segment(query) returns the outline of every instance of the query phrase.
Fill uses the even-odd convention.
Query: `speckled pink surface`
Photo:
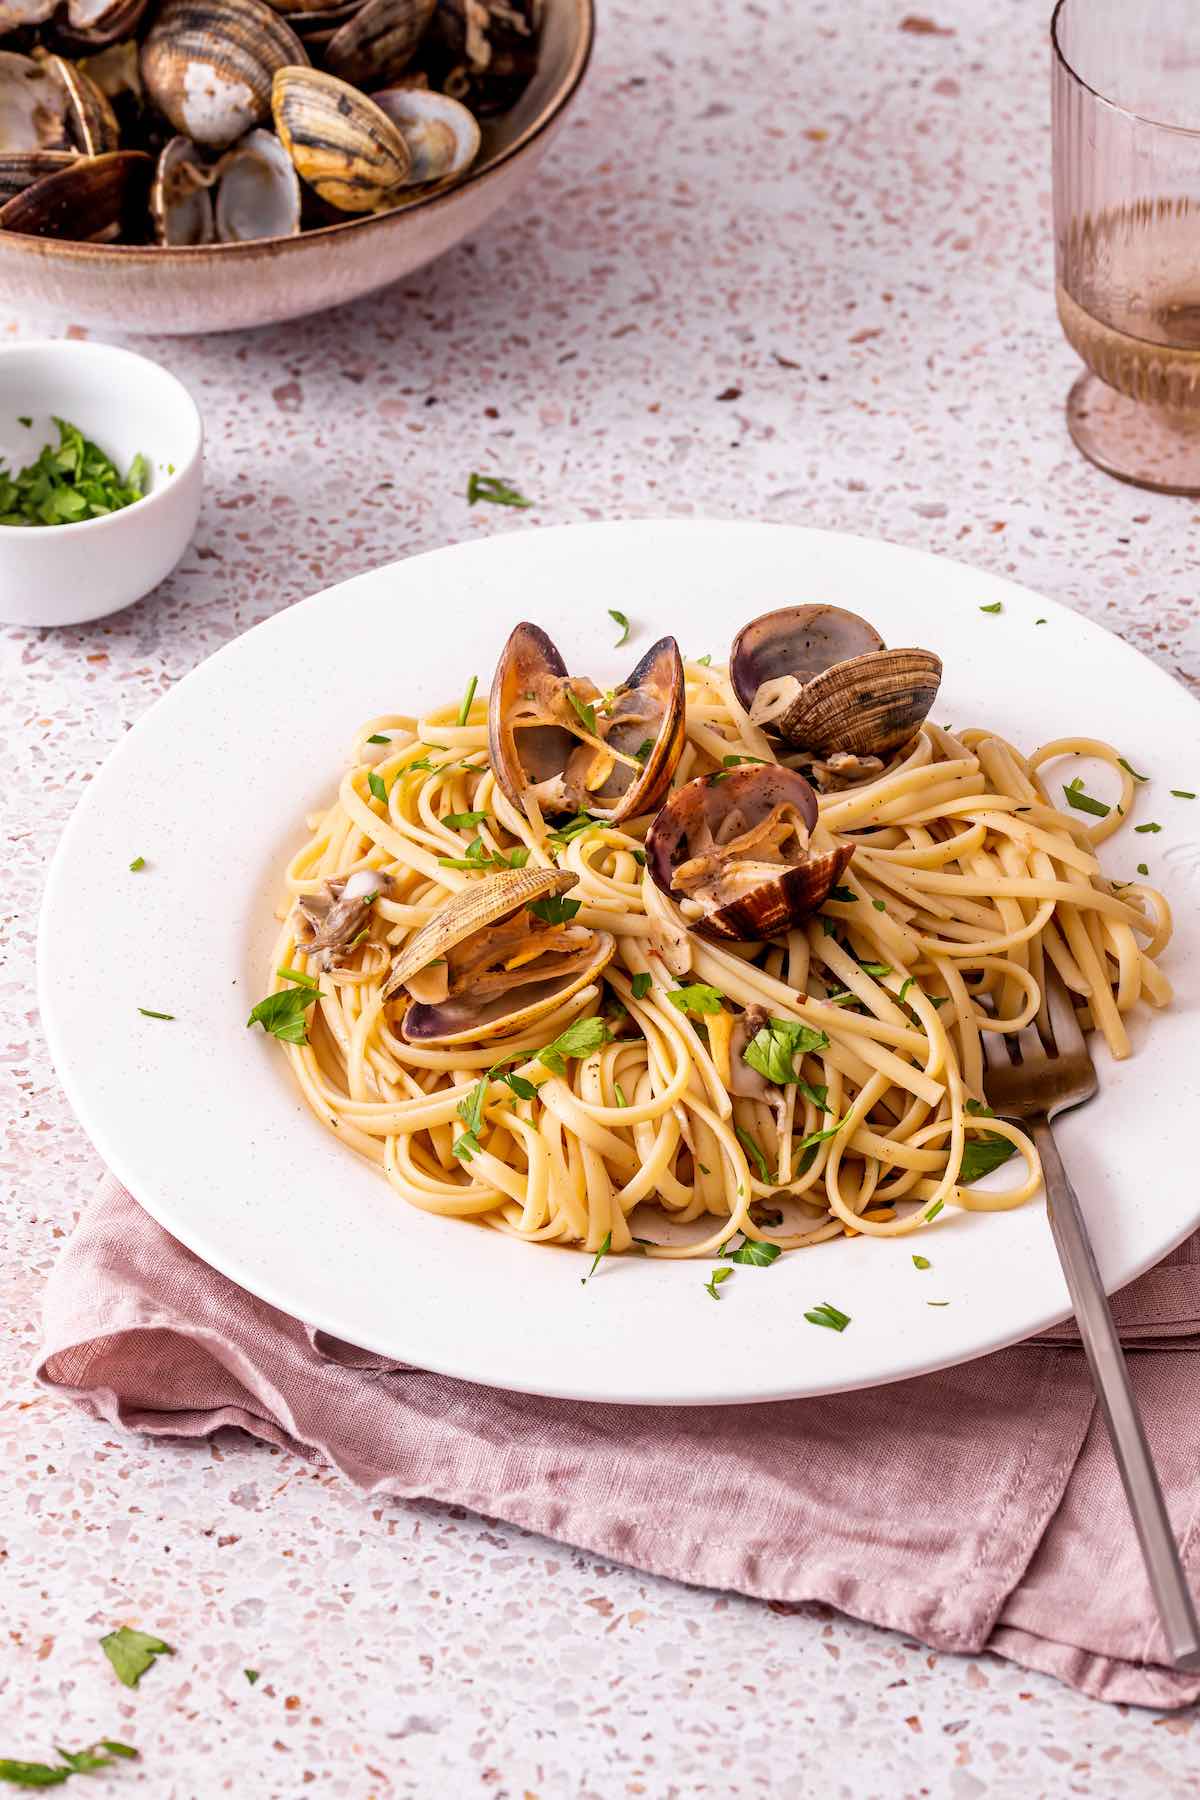
[[[207,497],[195,545],[159,593],[127,614],[79,631],[4,633],[0,749],[6,767],[2,1067],[6,1319],[0,1529],[0,1754],[38,1756],[109,1733],[137,1744],[143,1757],[98,1781],[159,1796],[482,1795],[494,1800],[768,1794],[772,1800],[1194,1795],[1197,1728],[1193,1714],[1162,1717],[1098,1705],[994,1660],[955,1660],[815,1608],[776,1607],[658,1582],[448,1508],[364,1502],[336,1478],[234,1437],[200,1450],[121,1439],[29,1382],[44,1275],[97,1175],[96,1157],[71,1116],[42,1047],[32,989],[32,940],[45,861],[78,795],[114,741],[164,689],[231,636],[310,591],[381,562],[471,535],[619,514],[709,514],[794,521],[891,537],[1010,574],[1108,623],[1187,681],[1200,680],[1194,565],[1198,508],[1113,484],[1076,457],[1060,404],[1075,365],[1053,316],[1044,4],[938,0],[934,31],[903,28],[903,5],[666,0],[657,10],[606,0],[591,79],[529,205],[403,286],[338,313],[261,334],[142,343],[192,387],[209,430]],[[117,1686],[95,1640],[119,1621],[158,1631],[178,1647],[131,1692]],[[464,504],[469,469],[507,475],[538,503],[523,515]],[[8,334],[40,335],[37,320],[2,320]]]

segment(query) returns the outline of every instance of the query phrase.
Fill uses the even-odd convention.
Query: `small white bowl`
[[[187,388],[158,364],[135,353],[96,342],[66,339],[19,343],[0,348],[0,459],[12,474],[34,460],[44,444],[58,444],[55,415],[75,425],[109,456],[123,476],[139,451],[150,466],[145,498],[117,512],[76,523],[44,527],[0,526],[0,621],[27,626],[75,625],[119,610],[144,596],[171,572],[192,538],[201,504],[203,428],[199,412]]]

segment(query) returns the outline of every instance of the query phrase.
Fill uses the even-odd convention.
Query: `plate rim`
[[[108,1169],[132,1194],[137,1183],[129,1178],[130,1163],[123,1145],[111,1141],[103,1120],[92,1117],[55,1013],[53,953],[47,941],[56,890],[97,795],[100,773],[119,768],[136,752],[137,738],[147,720],[176,705],[175,698],[193,678],[235,658],[248,637],[272,635],[295,615],[304,615],[357,587],[466,548],[478,553],[491,543],[516,537],[540,541],[565,535],[672,532],[682,536],[710,532],[776,533],[875,547],[1000,588],[1064,617],[1073,631],[1098,640],[1161,680],[1186,702],[1189,692],[1149,657],[1096,621],[1008,576],[888,538],[782,522],[664,515],[577,522],[545,527],[512,526],[480,539],[457,540],[356,573],[278,611],[235,636],[195,666],[145,710],[103,758],[68,819],[48,861],[37,929],[37,995],[41,1023],[56,1075],[81,1126]],[[1071,1316],[1069,1300],[1012,1330],[996,1329],[964,1354],[920,1356],[867,1380],[856,1374],[798,1386],[796,1378],[758,1386],[753,1392],[681,1393],[677,1387],[645,1385],[635,1391],[598,1393],[595,1380],[521,1379],[508,1374],[491,1383],[472,1361],[403,1358],[367,1330],[347,1335],[346,1317],[334,1308],[306,1305],[302,1315],[270,1276],[242,1268],[236,1249],[208,1240],[204,1232],[174,1218],[170,1199],[136,1193],[137,1203],[185,1248],[246,1291],[314,1328],[391,1361],[501,1390],[594,1404],[672,1406],[765,1404],[888,1385],[957,1366],[1037,1336]],[[1118,1279],[1104,1278],[1107,1291],[1113,1294],[1159,1263],[1200,1226],[1200,1190],[1193,1217],[1178,1231],[1123,1267]],[[1044,1214],[1044,1202],[1034,1199],[1028,1207]]]

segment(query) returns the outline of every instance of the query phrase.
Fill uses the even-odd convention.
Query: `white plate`
[[[613,1259],[583,1288],[584,1259],[409,1209],[374,1170],[337,1146],[298,1098],[279,1048],[244,1020],[265,989],[281,866],[304,836],[303,814],[331,797],[359,721],[389,708],[415,712],[460,693],[473,671],[485,685],[511,625],[529,617],[551,630],[570,666],[611,684],[655,635],[672,630],[688,653],[723,657],[735,628],[756,613],[796,600],[831,600],[865,613],[889,642],[929,644],[946,663],[936,717],[960,725],[985,722],[1026,747],[1073,730],[1108,736],[1152,779],[1140,816],[1161,821],[1163,833],[1121,837],[1105,856],[1118,876],[1145,859],[1176,899],[1177,935],[1165,961],[1179,998],[1168,1013],[1134,1019],[1134,1059],[1101,1067],[1102,1097],[1062,1122],[1061,1138],[1111,1289],[1150,1266],[1200,1223],[1193,1139],[1200,1095],[1195,1019],[1200,966],[1200,804],[1169,798],[1170,786],[1200,788],[1200,712],[1168,676],[1102,629],[1010,583],[905,548],[789,527],[711,522],[643,522],[516,532],[418,557],[343,584],[279,614],[222,650],[163,698],[114,751],[71,819],[50,870],[40,929],[41,1001],[51,1049],[72,1103],[106,1162],[165,1227],[217,1268],[276,1306],[376,1352],[490,1385],[597,1401],[697,1404],[755,1401],[873,1385],[969,1359],[1065,1317],[1068,1303],[1040,1202],[996,1216],[947,1213],[919,1241],[933,1269],[912,1268],[913,1241],[843,1240],[786,1256],[770,1269],[740,1268],[716,1305],[704,1290],[710,1265]],[[852,1315],[842,1335],[807,1325],[804,1310],[826,1300]],[[611,605],[629,613],[637,635],[628,650],[614,651]],[[141,1018],[138,1005],[176,1014],[174,1024]]]

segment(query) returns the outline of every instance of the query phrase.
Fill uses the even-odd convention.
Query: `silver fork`
[[[1114,1450],[1172,1664],[1182,1670],[1200,1669],[1200,1628],[1083,1215],[1052,1134],[1051,1122],[1060,1112],[1091,1099],[1098,1089],[1096,1075],[1066,987],[1048,966],[1045,994],[1052,1041],[1047,1045],[1032,1024],[1010,1039],[993,1032],[983,1034],[989,1064],[985,1085],[988,1103],[997,1115],[1022,1122],[1031,1135],[1041,1159],[1051,1229]]]

